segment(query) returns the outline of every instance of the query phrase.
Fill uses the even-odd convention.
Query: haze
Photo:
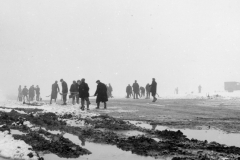
[[[51,85],[57,80],[64,79],[70,87],[73,80],[85,78],[90,87],[90,94],[93,95],[96,89],[96,80],[100,80],[104,83],[111,83],[113,90],[113,96],[126,96],[125,90],[127,85],[137,80],[142,87],[151,82],[152,78],[156,78],[159,95],[173,94],[174,88],[179,87],[179,93],[197,91],[197,86],[201,84],[203,91],[223,90],[223,81],[240,81],[240,65],[239,61],[240,43],[240,0],[234,0],[141,0],[73,0],[69,1],[65,0],[24,0],[20,1],[6,0],[0,0],[0,63],[1,83],[0,88],[3,94],[17,96],[17,90],[19,85],[30,87],[30,85],[39,85],[41,89],[41,96],[45,99],[51,92]]]

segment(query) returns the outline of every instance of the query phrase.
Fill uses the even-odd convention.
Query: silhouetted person
[[[145,88],[144,87],[140,87],[141,95],[141,97],[145,96]]]
[[[29,97],[30,101],[33,101],[35,96],[35,89],[33,84],[29,89]]]
[[[20,101],[21,103],[22,99],[22,92],[21,85],[19,85],[18,92],[18,101]]]
[[[150,87],[149,83],[148,83],[145,88],[146,90],[146,99],[149,99],[150,97]]]
[[[135,79],[135,83],[133,83],[132,88],[133,86],[134,98],[135,99],[138,99],[139,91],[139,85]],[[137,98],[135,98],[135,97],[136,97]]]
[[[52,90],[51,95],[50,104],[52,104],[52,99],[54,99],[56,103],[56,101],[58,93],[60,90],[58,84],[58,83],[56,80],[54,84],[52,84]]]
[[[201,90],[202,88],[200,84],[198,87],[198,92],[201,93]]]
[[[152,94],[153,98],[153,102],[155,102],[157,100],[156,95],[157,88],[157,84],[155,80],[155,78],[152,79],[152,84],[150,85],[151,89],[150,91]]]
[[[113,89],[110,83],[109,82],[109,87],[108,85],[110,97],[113,98],[112,93]]]
[[[23,98],[23,102],[25,102],[25,96],[27,101],[28,101],[28,89],[26,87],[25,85],[22,91]]]
[[[110,89],[108,85],[106,84],[105,84],[107,88],[107,95],[109,99],[110,97]]]
[[[132,92],[132,86],[131,88],[130,83],[126,88],[127,98],[129,98],[131,96]]]
[[[99,85],[97,85],[97,89],[94,95],[95,96],[97,96],[96,100],[97,106],[96,110],[97,108],[98,110],[100,106],[100,102],[103,102],[104,104],[104,109],[108,108],[107,107],[106,103],[108,100],[107,93],[107,89],[106,85],[100,82],[100,80],[98,80],[95,82]]]
[[[90,105],[89,96],[89,88],[87,83],[85,83],[85,79],[84,78],[81,80],[81,84],[79,86],[79,96],[81,99],[81,109],[84,110],[85,108],[84,102],[86,101],[87,106],[87,110],[89,110],[89,103]]]
[[[36,93],[36,101],[39,101],[40,99],[40,89],[38,85],[37,85],[35,89]]]
[[[79,104],[79,94],[77,94],[76,97],[76,103]],[[80,87],[81,82],[82,81],[78,80],[77,81],[78,91],[79,89],[79,85]]]
[[[66,105],[68,90],[68,86],[66,82],[62,79],[60,81],[62,84],[62,90],[63,104],[61,105]]]
[[[78,93],[78,83],[77,85],[76,81],[73,81],[73,82],[70,88],[70,92],[72,100],[72,103],[74,106],[75,102],[76,96]]]
[[[175,93],[178,94],[178,87],[175,89]]]

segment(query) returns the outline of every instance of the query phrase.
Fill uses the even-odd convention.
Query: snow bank
[[[14,140],[14,139],[11,134],[10,136],[7,131],[3,132],[0,132],[0,156],[3,157],[13,159],[18,159],[33,160],[37,160],[38,158],[36,155],[36,153],[30,150],[29,149],[29,148],[33,148],[24,142],[25,141],[19,140]],[[27,155],[30,153],[34,154],[33,155],[33,157],[31,158]]]

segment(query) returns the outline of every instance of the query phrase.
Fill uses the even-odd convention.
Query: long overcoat
[[[87,83],[83,82],[79,85],[79,97],[82,98],[88,98],[89,96],[89,88]]]
[[[94,95],[97,96],[96,101],[96,103],[103,102],[104,102],[108,101],[107,90],[107,89],[106,85],[100,82],[99,83],[97,86],[97,89]]]

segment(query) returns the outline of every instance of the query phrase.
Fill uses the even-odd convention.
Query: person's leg
[[[104,104],[104,109],[107,109],[107,105],[105,101]]]
[[[75,102],[75,95],[72,95],[72,103],[74,106]]]
[[[87,110],[89,110],[89,106],[90,102],[88,97],[85,97],[86,102],[87,106]]]
[[[76,98],[76,103],[79,104],[79,95],[77,93]]]
[[[85,109],[84,102],[84,98],[81,98],[81,109],[84,110]]]
[[[133,99],[135,99],[136,93],[135,91],[133,94]]]
[[[100,106],[100,102],[97,102],[97,108],[95,109],[99,109]]]
[[[63,96],[63,104],[67,105],[66,104],[67,98],[67,95],[66,92]]]
[[[52,98],[50,98],[50,104],[52,104]]]

